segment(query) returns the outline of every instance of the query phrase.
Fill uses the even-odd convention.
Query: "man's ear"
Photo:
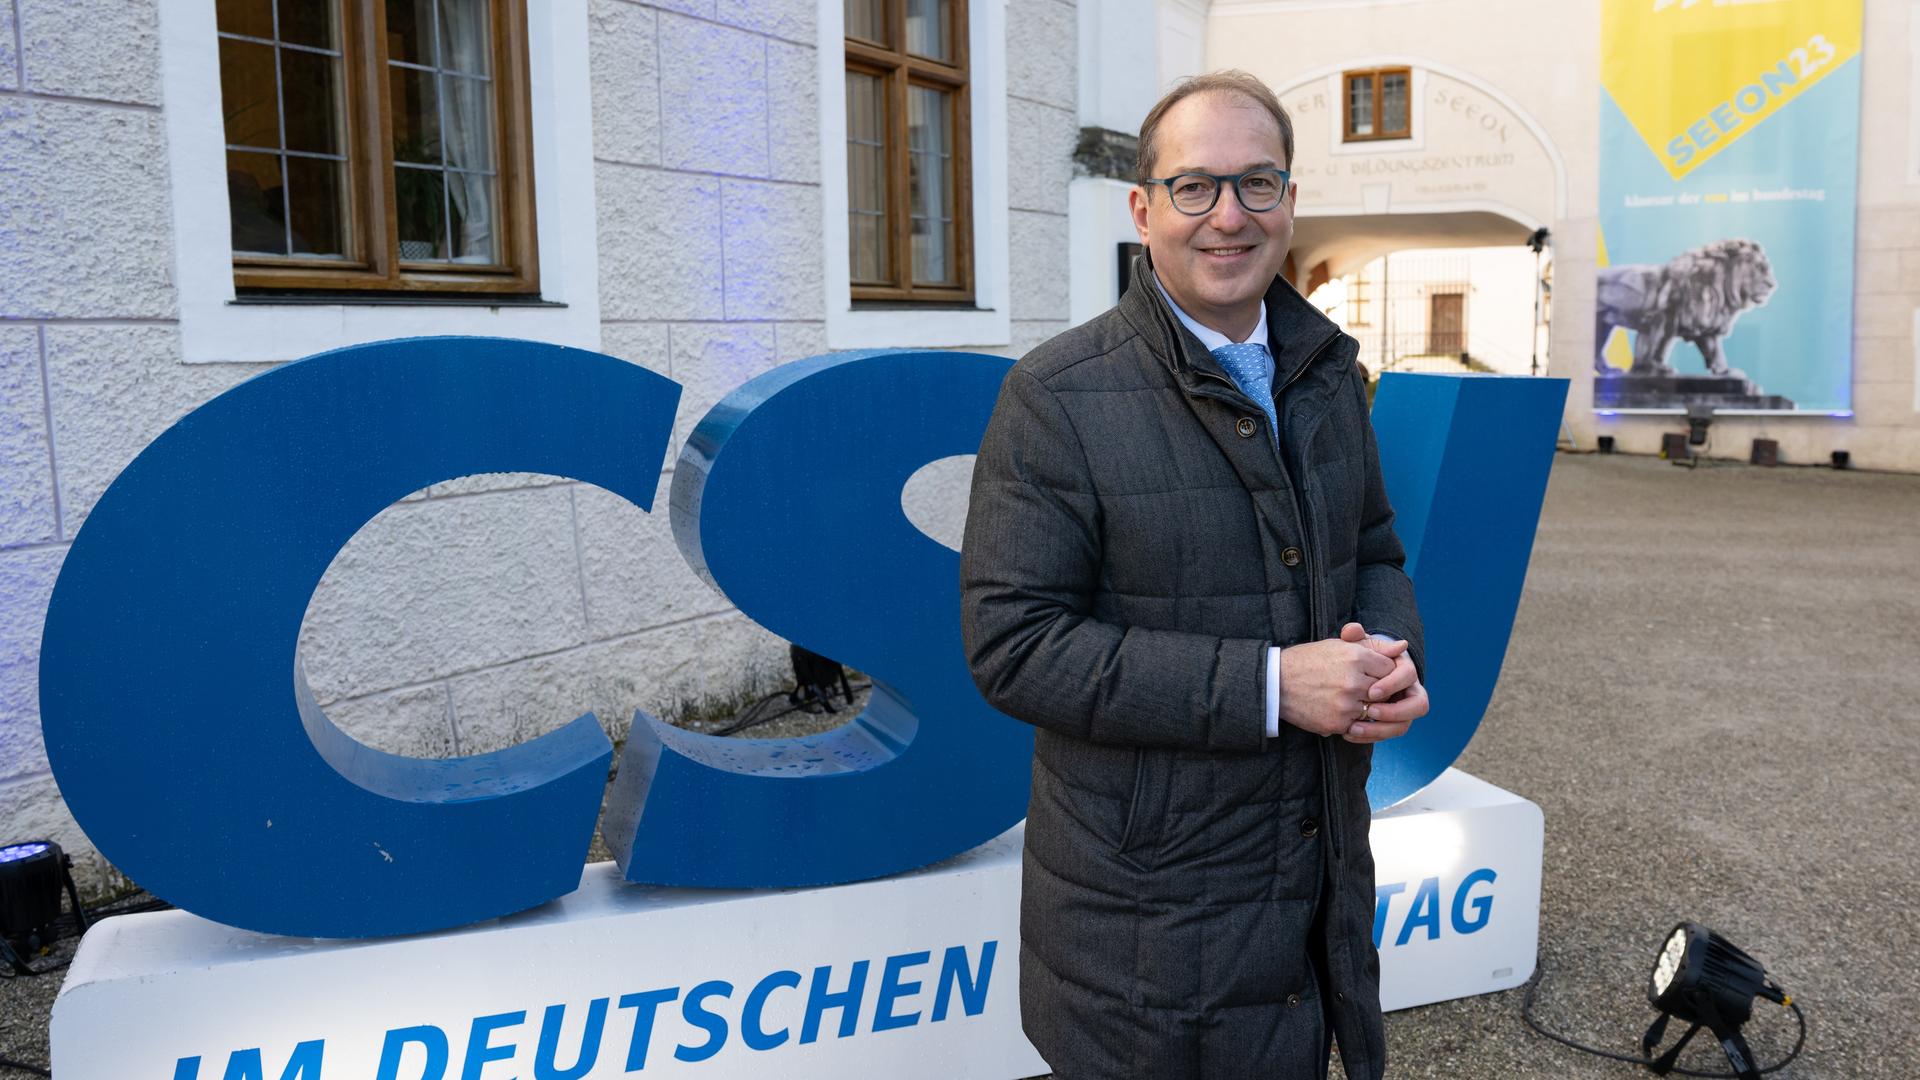
[[[1129,207],[1141,245],[1150,247],[1148,220],[1148,201],[1150,197],[1149,189],[1141,185],[1136,185],[1129,191]]]

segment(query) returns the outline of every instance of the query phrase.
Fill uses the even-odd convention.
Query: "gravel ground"
[[[1665,931],[1683,919],[1703,922],[1752,954],[1808,1013],[1808,1047],[1779,1077],[1905,1080],[1920,1074],[1920,1030],[1899,1002],[1914,989],[1920,852],[1911,820],[1920,742],[1914,707],[1920,691],[1920,477],[1725,465],[1689,470],[1653,458],[1563,455],[1558,459],[1501,683],[1459,767],[1539,803],[1547,822],[1537,1020],[1584,1043],[1630,1054],[1652,1016],[1643,983]],[[1520,990],[1392,1013],[1387,1022],[1394,1077],[1627,1077],[1641,1071],[1565,1049],[1529,1033],[1519,1021]],[[1747,1032],[1762,1061],[1778,1061],[1795,1029],[1786,1011],[1762,1002]],[[1688,1050],[1682,1066],[1723,1071],[1727,1064],[1712,1044]]]
[[[1566,1036],[1619,1052],[1632,1052],[1651,1015],[1643,982],[1664,932],[1683,918],[1703,922],[1753,954],[1808,1012],[1807,1050],[1777,1077],[1905,1080],[1920,1073],[1920,1030],[1897,1001],[1912,989],[1920,890],[1920,835],[1910,829],[1920,733],[1911,723],[1920,675],[1920,477],[1723,465],[1684,470],[1657,459],[1563,455],[1558,459],[1502,682],[1460,767],[1538,802],[1547,818],[1538,1020]],[[1520,1023],[1520,990],[1389,1014],[1392,1077],[1609,1079],[1640,1074],[1634,1067],[1582,1055],[1535,1036]],[[45,1063],[47,1020],[59,977],[0,981],[0,1057]],[[1758,1056],[1772,1062],[1790,1045],[1794,1027],[1784,1011],[1762,1004],[1747,1032]],[[1682,1066],[1722,1070],[1709,1045],[1689,1051]],[[755,736],[799,734],[785,723],[753,730]],[[70,940],[44,962],[70,956]]]

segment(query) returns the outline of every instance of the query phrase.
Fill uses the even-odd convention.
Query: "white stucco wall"
[[[269,365],[186,353],[182,316],[207,297],[184,294],[180,244],[210,241],[177,233],[165,38],[180,19],[211,18],[212,0],[130,1],[0,0],[0,505],[0,817],[13,837],[49,835],[75,853],[90,887],[108,874],[61,804],[40,743],[36,679],[44,607],[68,545],[105,487],[145,444],[189,410]],[[536,146],[537,190],[567,192],[567,206],[541,210],[543,281],[593,284],[569,309],[589,311],[602,350],[667,375],[685,386],[669,462],[704,411],[749,377],[828,348],[821,70],[837,63],[838,39],[821,42],[820,0],[531,0],[533,68],[578,86],[536,85]],[[526,474],[439,483],[383,511],[337,557],[308,609],[300,646],[311,683],[335,720],[374,746],[423,756],[478,752],[524,739],[592,710],[617,730],[634,708],[732,686],[748,668],[784,669],[784,645],[750,623],[687,569],[667,533],[666,474],[652,515],[589,485]],[[1004,303],[989,333],[927,343],[1015,355],[1068,325],[1067,187],[1076,126],[1078,10],[1070,0],[972,0],[975,18],[995,28],[974,58],[1000,72],[975,114],[1003,114],[993,150],[1007,177],[1001,203],[986,208],[1005,252]],[[967,478],[963,463],[927,470],[915,486],[914,519],[951,536]],[[578,319],[523,319],[507,329],[474,330],[472,312],[441,312],[451,332],[496,332],[581,343]],[[305,334],[312,351],[366,337],[342,323]],[[585,212],[585,236],[562,231],[561,220]],[[405,309],[415,327],[432,309]]]

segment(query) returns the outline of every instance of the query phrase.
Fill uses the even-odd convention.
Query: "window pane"
[[[433,37],[433,0],[386,0],[389,60],[435,67],[436,52]]]
[[[409,261],[445,260],[447,256],[447,236],[445,226],[446,193],[441,172],[433,169],[395,168],[396,214],[398,223],[400,258]]]
[[[275,48],[268,46],[222,38],[219,42],[223,107],[227,144],[271,148],[280,148],[278,102],[276,93]]]
[[[230,151],[227,155],[233,250],[237,253],[285,255],[287,250],[280,157],[270,154]]]
[[[437,76],[433,73],[392,66],[389,72],[390,78],[394,157],[396,161],[436,165],[442,164],[439,124],[439,111],[436,88]]]
[[[491,176],[467,173],[448,173],[447,179],[451,213],[450,227],[454,261],[489,265],[497,261],[496,248],[495,179]]]
[[[292,228],[292,254],[339,256],[347,254],[344,224],[346,217],[344,163],[321,159],[290,157],[286,159],[287,192]]]
[[[881,78],[851,70],[847,74],[850,241],[850,264],[853,281],[886,282],[893,278],[885,222],[888,210],[883,132],[885,128],[886,109]]]
[[[950,0],[908,0],[906,23],[908,52],[935,60],[952,61],[948,29],[950,25]]]
[[[492,70],[490,47],[490,0],[440,0],[439,7],[441,19],[440,66],[447,70],[480,76],[490,75]]]
[[[845,30],[846,36],[884,45],[888,44],[885,29],[884,0],[846,0],[845,15]]]
[[[317,153],[340,154],[344,145],[342,132],[343,110],[341,106],[337,67],[341,61],[337,58],[298,50],[282,49],[280,58],[282,83],[285,88],[284,115],[287,149]]]
[[[1371,135],[1374,131],[1373,120],[1372,79],[1370,75],[1348,77],[1349,119],[1349,133],[1356,135]]]
[[[954,276],[951,256],[954,207],[952,184],[951,93],[923,87],[909,87],[909,182],[912,225],[911,240],[914,282],[920,284],[950,284]]]
[[[273,18],[271,0],[217,0],[217,28],[219,32],[249,36],[269,40],[273,38]]]
[[[455,168],[486,172],[494,171],[492,97],[492,82],[461,76],[443,76],[440,84],[445,97],[444,111],[446,164]]]
[[[1382,104],[1381,111],[1381,131],[1386,132],[1400,132],[1409,130],[1408,103],[1408,76],[1404,73],[1395,73],[1382,76],[1381,89]]]
[[[279,40],[329,50],[338,48],[334,32],[333,13],[335,6],[333,0],[279,0]]]

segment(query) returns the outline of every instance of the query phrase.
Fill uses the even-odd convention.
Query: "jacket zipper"
[[[1341,812],[1344,802],[1337,788],[1331,735],[1318,739],[1323,791],[1323,813],[1334,863],[1343,862],[1344,832]],[[1316,635],[1322,631],[1319,562],[1321,558],[1318,545],[1310,540],[1304,545],[1309,571],[1309,615]],[[1290,487],[1296,510],[1296,516],[1305,530],[1308,520],[1303,503],[1305,482],[1310,471],[1304,458],[1309,449],[1303,441],[1301,466],[1302,474]],[[1303,375],[1321,355],[1339,339],[1337,334],[1321,344],[1275,394],[1276,402],[1286,388]],[[1279,456],[1277,441],[1273,451]],[[1309,439],[1314,432],[1307,433]]]
[[[1322,777],[1322,813],[1325,820],[1331,853],[1336,863],[1344,860],[1344,828],[1339,811],[1344,805],[1337,792],[1331,735],[1318,739],[1319,764]],[[1321,622],[1317,543],[1309,542],[1303,545],[1308,562],[1309,584],[1309,618],[1314,634],[1320,633]],[[1322,342],[1287,380],[1273,394],[1276,406],[1286,390],[1299,380],[1326,351],[1340,339],[1337,333]],[[1302,487],[1305,475],[1289,485],[1289,494],[1293,501],[1297,520],[1304,530],[1307,526]],[[1230,379],[1195,367],[1195,373],[1205,378],[1225,383],[1239,400],[1249,404],[1255,404]],[[1270,448],[1283,472],[1291,476],[1276,440],[1270,440]]]

